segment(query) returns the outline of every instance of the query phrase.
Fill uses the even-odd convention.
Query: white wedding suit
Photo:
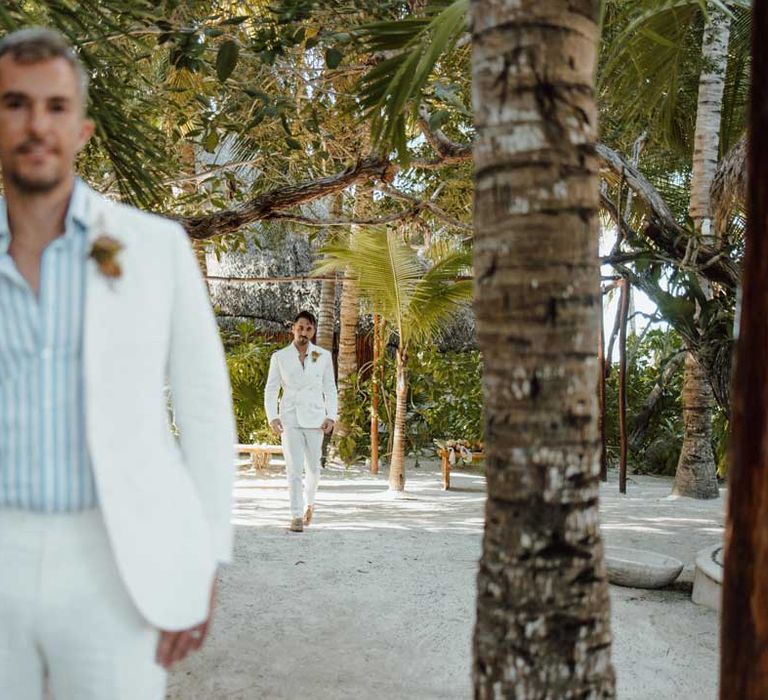
[[[292,518],[302,517],[306,505],[314,505],[320,473],[323,433],[321,427],[326,418],[335,421],[337,417],[337,392],[331,353],[310,342],[303,366],[297,347],[292,343],[272,354],[264,396],[265,409],[268,423],[279,417],[284,427],[281,437],[286,464]],[[278,395],[281,388],[283,393],[278,408]]]
[[[38,700],[43,669],[51,676],[55,700],[159,700],[164,697],[165,673],[153,662],[159,631],[188,629],[208,617],[210,591],[219,563],[230,561],[232,544],[231,509],[235,432],[225,357],[206,288],[187,236],[179,224],[110,201],[88,189],[89,240],[105,235],[123,244],[117,258],[123,273],[115,280],[103,275],[93,259],[87,261],[83,350],[87,439],[100,508],[82,513],[44,513],[0,510],[0,635],[13,636],[7,649],[0,640],[0,697],[9,700]],[[172,435],[168,419],[168,386],[179,437]]]

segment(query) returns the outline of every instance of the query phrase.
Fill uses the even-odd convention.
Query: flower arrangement
[[[111,280],[119,279],[122,274],[122,268],[117,260],[117,256],[124,247],[121,242],[107,235],[100,235],[94,240],[89,254],[89,258],[94,260],[98,268],[102,275]]]

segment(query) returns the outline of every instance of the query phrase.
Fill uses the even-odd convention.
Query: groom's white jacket
[[[235,433],[228,375],[223,351],[208,294],[187,235],[177,223],[112,202],[88,190],[89,237],[109,236],[124,245],[117,258],[123,274],[115,280],[104,277],[93,260],[88,260],[84,346],[87,436],[102,511],[119,570],[137,607],[152,625],[169,630],[189,628],[207,617],[211,584],[218,564],[231,558],[232,532],[230,523]],[[169,430],[167,390],[169,385],[180,438],[176,439]]]
[[[331,353],[320,347],[310,343],[303,367],[296,347],[292,344],[272,354],[264,395],[264,402],[267,419],[270,424],[276,417],[283,417],[289,412],[296,416],[298,427],[315,429],[320,427],[326,418],[336,421],[337,415],[337,392]],[[278,413],[278,394],[282,387],[282,396]]]

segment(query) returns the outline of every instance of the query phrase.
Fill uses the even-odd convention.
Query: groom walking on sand
[[[331,353],[312,343],[317,327],[315,316],[307,311],[302,311],[295,317],[292,329],[294,342],[272,355],[264,394],[265,410],[270,426],[275,434],[280,436],[286,462],[291,514],[290,531],[300,532],[311,523],[320,474],[323,435],[332,433],[337,415],[337,392]],[[278,412],[278,394],[281,388],[283,392]]]
[[[46,675],[55,700],[160,700],[165,697],[165,669],[203,643],[213,606],[217,565],[230,559],[233,422],[226,364],[207,293],[185,232],[177,224],[104,199],[75,177],[74,160],[95,130],[86,116],[87,74],[66,41],[56,32],[34,28],[9,35],[0,41],[0,159],[5,199],[0,201],[0,699],[42,700]],[[170,388],[178,439],[169,430],[166,386]]]

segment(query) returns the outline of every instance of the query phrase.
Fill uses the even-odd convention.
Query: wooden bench
[[[441,460],[441,466],[444,490],[450,490],[450,474],[452,465],[450,458],[452,451],[461,460],[460,453],[452,448],[438,448],[437,453]],[[479,461],[485,459],[485,453],[482,451],[471,451],[471,458],[472,462]]]
[[[237,444],[235,447],[238,454],[249,454],[251,466],[255,469],[262,470],[268,466],[273,455],[283,455],[283,447],[280,445],[256,444]]]

